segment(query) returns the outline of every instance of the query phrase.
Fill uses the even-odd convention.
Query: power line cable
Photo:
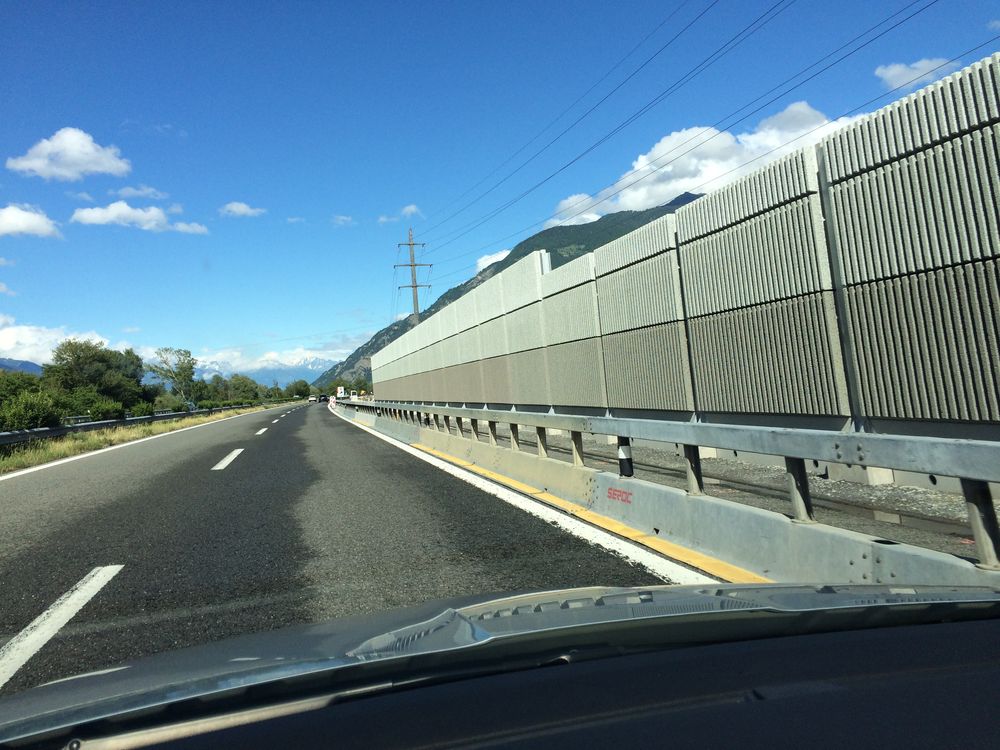
[[[707,13],[712,8],[718,4],[719,0],[712,0],[709,4],[653,54],[631,72],[611,90],[557,135],[520,164],[516,168],[460,209],[428,229],[424,234],[430,234],[435,229],[441,226],[457,216],[502,185],[548,149],[593,112],[679,38]]]
[[[517,203],[591,152],[660,103],[668,96],[681,88],[709,67],[720,60],[775,18],[797,0],[778,0],[772,6],[733,36],[653,99],[556,170],[520,194],[481,217],[461,227],[448,239],[438,244],[437,249],[448,246]]]
[[[432,217],[449,209],[479,187],[513,160],[536,141],[572,110],[602,83],[682,9],[692,1],[684,0],[679,5],[637,43],[593,84],[531,138],[490,172],[473,185],[443,207],[431,215]],[[432,231],[448,221],[450,217],[428,228],[428,232]],[[662,47],[657,53],[662,52]]]
[[[582,199],[547,217],[522,228],[511,234],[487,244],[478,249],[461,253],[438,262],[442,264],[489,248],[553,220],[559,220],[558,226],[589,211],[619,194],[625,190],[659,172],[693,151],[728,131],[718,129],[712,135],[665,163],[655,166],[642,176],[603,196],[597,201],[590,197]],[[718,125],[737,115],[772,92],[797,78],[886,23],[922,0],[915,0],[855,37],[851,40],[798,72],[781,83],[720,119],[714,125],[707,127],[669,151],[653,160],[648,166],[655,165],[681,147],[716,129]],[[731,127],[740,123],[871,44],[886,34],[938,3],[941,0],[931,0],[927,4],[898,21],[827,65],[729,123],[726,127]],[[584,208],[569,216],[564,216],[566,211],[587,203]],[[598,191],[597,196],[604,192]]]
[[[957,62],[962,58],[994,43],[1000,40],[1000,35],[997,35],[941,63],[928,71],[923,71],[902,84],[840,114],[836,119],[850,116],[893,94],[905,89],[929,74],[948,67]],[[828,126],[831,121],[827,121],[784,142],[763,153],[745,161],[723,173],[705,181],[691,189],[696,190],[717,181],[721,178],[740,171],[747,166],[780,150]],[[475,266],[474,264],[438,277],[440,279],[466,272]],[[490,247],[486,246],[474,252],[479,252]],[[531,226],[538,226],[539,222]],[[643,179],[651,175],[646,175]]]

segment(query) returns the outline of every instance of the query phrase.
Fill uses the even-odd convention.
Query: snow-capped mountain
[[[216,374],[226,377],[238,373],[249,377],[262,384],[270,386],[275,380],[282,388],[289,383],[301,379],[311,383],[319,375],[337,363],[337,361],[318,357],[307,357],[285,362],[275,359],[262,359],[247,367],[238,367],[226,361],[199,361],[195,376],[207,380]]]

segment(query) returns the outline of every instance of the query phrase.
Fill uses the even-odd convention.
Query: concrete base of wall
[[[567,502],[558,507],[634,540],[648,539],[649,548],[662,552],[657,539],[692,552],[690,558],[709,557],[772,581],[906,585],[977,585],[1000,586],[1000,572],[985,570],[966,560],[954,556],[815,523],[799,523],[783,515],[705,495],[693,496],[677,489],[551,459],[404,422],[345,410],[341,413],[407,444],[417,444],[449,457],[452,462],[533,496],[548,493]]]

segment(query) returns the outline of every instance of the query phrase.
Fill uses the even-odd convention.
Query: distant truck
[[[350,391],[350,396],[351,400],[353,400],[357,399],[358,393],[355,389]]]

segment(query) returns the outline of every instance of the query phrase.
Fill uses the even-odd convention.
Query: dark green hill
[[[587,224],[553,227],[539,232],[516,245],[504,259],[487,267],[468,280],[448,290],[420,314],[422,318],[427,318],[494,275],[536,250],[547,249],[550,254],[552,267],[556,268],[683,206],[701,196],[685,193],[667,204],[642,211],[625,211],[607,215]],[[371,380],[370,356],[414,326],[413,316],[395,322],[381,330],[349,356],[315,380],[313,384],[322,389],[336,379],[354,380],[360,377]]]

